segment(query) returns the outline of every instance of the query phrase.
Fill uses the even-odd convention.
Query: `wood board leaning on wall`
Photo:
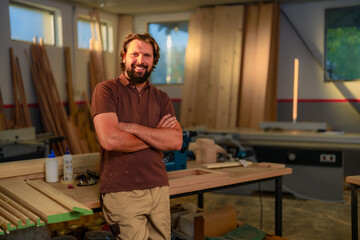
[[[201,8],[191,15],[189,26],[189,39],[185,61],[185,75],[182,99],[180,122],[184,128],[188,128],[200,126],[205,126],[210,129],[216,129],[240,127],[257,127],[261,121],[275,120],[276,112],[277,66],[279,22],[279,3],[265,4],[228,6],[220,6],[208,8]]]

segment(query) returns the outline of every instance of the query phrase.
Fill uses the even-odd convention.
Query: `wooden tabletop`
[[[170,195],[174,195],[209,189],[219,187],[235,184],[287,175],[292,174],[292,168],[287,168],[281,164],[267,163],[253,164],[247,167],[240,166],[215,169],[207,169],[202,167],[202,164],[199,164],[194,161],[188,161],[187,165],[187,169],[169,172]],[[88,186],[77,186],[75,182],[73,185],[59,183],[51,183],[51,185],[79,202],[92,209],[100,207],[99,196],[99,184]]]
[[[355,185],[360,185],[360,175],[357,175],[353,176],[347,176],[346,179],[346,183],[357,184]]]

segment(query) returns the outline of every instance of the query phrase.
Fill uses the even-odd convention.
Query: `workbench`
[[[275,181],[275,234],[281,236],[282,234],[282,176],[292,174],[292,169],[280,164],[253,164],[247,167],[234,167],[211,170],[203,168],[202,165],[192,161],[188,161],[187,169],[169,172],[170,194],[172,199],[173,198],[194,194],[198,194],[199,206],[202,207],[203,201],[203,193],[220,189],[266,181]],[[44,179],[44,167],[45,159],[30,160],[10,163],[0,165],[0,181],[3,177],[7,179],[25,177],[29,179],[38,178]],[[87,207],[93,209],[97,209],[100,207],[99,196],[99,185],[85,186],[79,186],[72,184],[73,188],[69,188],[68,184],[58,183],[50,183],[50,185]],[[74,173],[84,173],[87,168],[93,171],[98,171],[99,167],[99,153],[93,154],[74,155],[73,159]],[[59,159],[59,174],[61,174],[62,168],[62,163]]]
[[[343,189],[345,176],[360,175],[360,162],[357,160],[360,153],[360,134],[334,131],[327,131],[323,132],[298,130],[286,130],[276,129],[268,130],[237,128],[229,129],[207,130],[196,137],[204,137],[213,138],[217,144],[220,144],[230,137],[246,149],[255,152],[254,161],[260,162],[264,161],[284,164],[293,169],[293,174],[285,177],[286,183],[283,187],[283,191],[292,194],[297,198],[336,202],[343,202]],[[250,192],[256,187],[255,185],[233,191],[242,194],[246,194],[245,189]],[[271,186],[263,185],[264,190],[272,191]]]

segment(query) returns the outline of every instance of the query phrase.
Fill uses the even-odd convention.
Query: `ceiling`
[[[311,2],[318,1],[322,0],[257,0],[57,0],[60,1],[66,1],[74,4],[86,6],[93,8],[98,8],[102,11],[118,14],[154,14],[185,11],[189,11],[194,10],[199,7],[211,6],[220,5],[227,5],[245,3],[275,2],[286,3]]]

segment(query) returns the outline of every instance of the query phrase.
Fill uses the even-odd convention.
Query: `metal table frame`
[[[171,195],[170,198],[176,198],[190,195],[197,194],[198,196],[197,200],[198,202],[198,207],[203,209],[204,205],[204,198],[203,194],[207,192],[208,192],[229,188],[245,185],[262,182],[270,181],[274,180],[275,182],[275,235],[280,236],[282,236],[282,176],[278,176],[276,177],[266,178],[253,181],[250,181],[239,183],[217,187],[204,189],[202,190],[188,192],[179,194]]]
[[[351,193],[351,226],[352,236],[352,240],[358,240],[358,189],[360,186],[356,185],[357,184],[350,183]]]

